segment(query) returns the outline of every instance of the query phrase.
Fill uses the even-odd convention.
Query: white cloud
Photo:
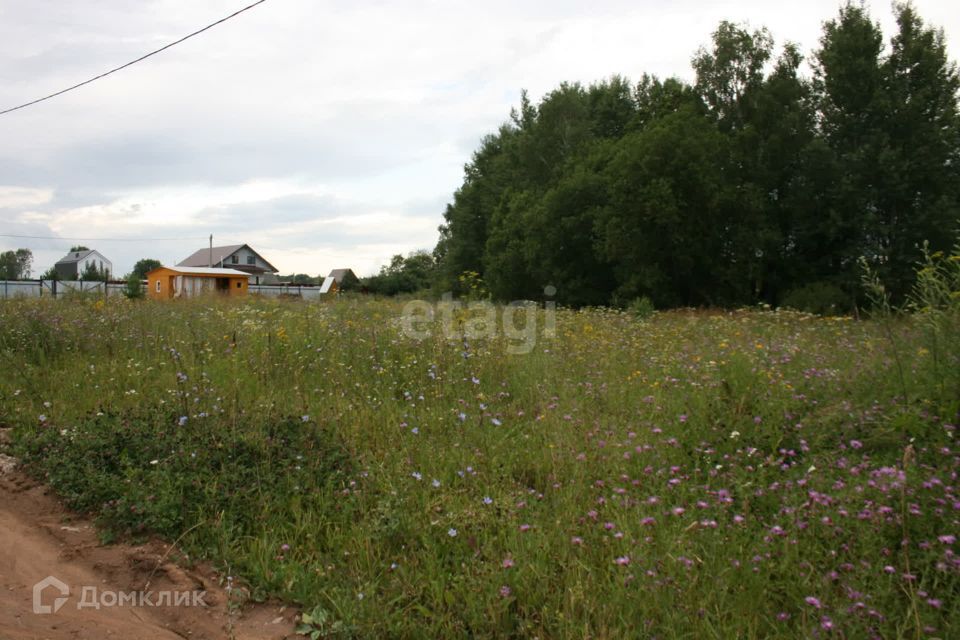
[[[29,207],[45,204],[51,201],[53,194],[52,190],[26,187],[8,186],[4,186],[0,185],[0,209],[13,209]]]
[[[817,46],[822,22],[837,15],[838,0],[785,4],[754,0],[710,2],[706,0],[573,2],[318,2],[314,0],[273,0],[142,63],[58,98],[1,117],[0,173],[8,186],[0,187],[0,219],[7,234],[60,236],[61,242],[0,237],[0,250],[30,245],[39,272],[66,251],[73,237],[123,239],[94,242],[122,272],[143,256],[175,262],[205,244],[205,237],[250,243],[285,273],[347,266],[371,274],[393,254],[434,246],[444,206],[462,179],[462,167],[481,138],[503,122],[525,87],[535,101],[563,81],[591,82],[618,73],[635,80],[644,72],[692,79],[689,60],[722,18],[769,27],[779,44],[791,39],[808,52]],[[0,1],[0,109],[55,91],[143,54],[240,8],[238,0],[173,0],[69,2],[65,0]],[[949,2],[915,0],[920,14],[955,38],[960,31],[960,15]],[[893,25],[887,3],[874,3],[873,12],[889,37]]]

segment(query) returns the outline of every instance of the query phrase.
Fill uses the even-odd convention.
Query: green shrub
[[[135,273],[131,273],[127,278],[125,288],[123,292],[128,299],[142,299],[145,294],[142,282],[139,276]]]
[[[633,300],[628,306],[628,310],[637,320],[648,320],[655,312],[655,308],[653,303],[650,298],[646,296],[642,296]]]
[[[792,309],[826,316],[847,314],[851,309],[851,297],[839,287],[833,284],[821,281],[812,283],[789,291],[783,296],[780,306]]]

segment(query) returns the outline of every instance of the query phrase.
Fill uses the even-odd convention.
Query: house
[[[77,251],[72,251],[58,261],[55,265],[55,270],[59,278],[63,280],[71,280],[83,278],[84,272],[88,273],[94,269],[98,270],[99,278],[108,278],[112,272],[112,262],[95,250],[84,249]]]
[[[327,276],[323,281],[319,293],[322,295],[330,294],[333,295],[338,292],[338,286],[334,277],[332,276]]]
[[[233,297],[247,295],[250,274],[234,269],[199,267],[170,267],[162,266],[153,269],[147,273],[148,295],[153,299],[161,299],[184,298],[207,294],[219,294]]]
[[[234,269],[248,274],[251,284],[261,284],[274,279],[278,270],[247,244],[225,246],[200,249],[181,262],[177,263],[177,267],[185,267],[194,268],[198,267]]]
[[[351,269],[334,269],[329,273],[328,278],[333,278],[337,286],[337,291],[349,291],[358,289],[360,285],[360,281]]]

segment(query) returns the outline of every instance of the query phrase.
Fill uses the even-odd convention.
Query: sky
[[[636,82],[644,72],[693,81],[690,60],[722,19],[770,29],[778,47],[790,40],[808,54],[816,48],[824,21],[837,15],[841,2],[814,0],[803,2],[676,0],[508,2],[357,2],[309,0],[271,0],[141,63],[52,100],[0,116],[0,251],[28,247],[34,254],[33,274],[43,273],[77,243],[97,249],[113,261],[115,274],[127,273],[141,257],[174,264],[206,245],[249,244],[283,273],[323,274],[347,266],[360,275],[374,274],[392,255],[435,246],[442,216],[480,139],[504,122],[525,88],[535,102],[562,82],[591,83],[618,74]],[[0,111],[70,86],[145,54],[248,5],[253,0],[30,0],[0,0]],[[951,59],[957,60],[960,9],[954,0],[913,0],[926,23],[945,29]],[[890,3],[869,5],[888,40],[894,29]]]

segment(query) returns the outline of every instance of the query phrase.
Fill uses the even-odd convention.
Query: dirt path
[[[70,513],[43,487],[10,467],[10,458],[0,459],[0,640],[76,640],[106,638],[175,640],[179,638],[204,639],[231,638],[257,640],[292,638],[295,610],[274,604],[228,607],[228,597],[215,573],[207,568],[183,569],[170,562],[169,546],[158,541],[139,546],[119,545],[102,546],[91,523]],[[180,594],[206,592],[202,600],[207,606],[130,606],[128,599],[124,606],[78,608],[83,587],[96,588],[100,601],[110,604],[115,594],[137,592],[153,593],[146,600],[155,604],[161,591],[171,591]],[[34,584],[52,575],[69,587],[69,596],[55,613],[34,613]],[[42,590],[40,605],[52,606],[59,595],[57,584]]]

